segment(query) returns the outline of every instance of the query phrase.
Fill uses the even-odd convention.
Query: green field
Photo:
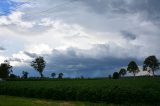
[[[54,100],[73,101],[80,101],[97,102],[101,102],[109,104],[134,104],[138,103],[139,104],[160,105],[160,78],[144,77],[140,77],[138,78],[127,78],[115,80],[111,79],[65,79],[57,80],[59,79],[54,80],[36,81],[1,81],[0,84],[0,95],[7,95],[24,97],[39,98]]]
[[[56,101],[48,100],[40,99],[28,98],[20,97],[6,96],[2,96],[1,94],[0,99],[0,106],[114,106],[116,105],[109,104],[109,105],[102,103],[97,103],[81,102],[77,102],[61,101]]]

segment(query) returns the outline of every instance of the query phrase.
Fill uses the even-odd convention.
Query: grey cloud
[[[5,48],[0,46],[0,51],[5,51],[6,49]]]
[[[20,8],[21,11],[25,11],[23,12],[26,13],[23,17],[24,20],[31,21],[38,21],[38,22],[43,18],[49,17],[53,19],[54,20],[62,20],[67,23],[75,24],[75,23],[93,31],[118,31],[126,29],[126,28],[130,26],[127,24],[131,21],[127,21],[128,17],[126,16],[134,16],[134,14],[140,14],[140,21],[146,20],[150,20],[154,22],[156,25],[160,21],[156,21],[159,19],[159,5],[158,7],[159,0],[152,0],[154,1],[148,0],[141,0],[137,1],[131,0],[83,0],[53,0],[55,1],[47,0],[46,1],[40,0],[41,1],[35,0],[30,1],[30,3],[34,6],[30,8]],[[36,25],[31,29],[29,29],[33,32],[40,32],[45,31],[51,28],[52,27],[47,27]],[[123,27],[120,26],[125,26]]]
[[[89,0],[78,0],[84,3],[88,6],[89,6],[90,10],[97,13],[98,14],[107,14],[109,12],[122,13],[126,13],[127,11],[126,7],[127,5],[125,0],[118,0],[120,1],[114,0],[91,0],[93,1]]]
[[[136,39],[136,35],[134,33],[127,31],[121,31],[123,37],[128,40],[135,40]]]
[[[87,77],[103,77],[107,76],[115,71],[116,71],[120,70],[118,69],[125,66],[132,60],[135,60],[140,66],[142,63],[142,61],[140,59],[126,56],[127,57],[118,57],[112,56],[106,51],[112,51],[112,53],[113,55],[113,52],[109,46],[100,44],[102,45],[98,45],[94,48],[89,50],[83,50],[75,48],[70,48],[65,51],[59,51],[57,50],[53,51],[53,54],[45,58],[48,60],[47,69],[48,70],[55,72],[61,72],[65,73],[66,77],[78,77],[82,76]],[[95,56],[90,56],[95,53],[96,50],[99,53],[97,54],[96,52],[97,57]],[[126,55],[124,54],[122,53],[122,55]],[[85,54],[88,53],[90,54]],[[96,48],[98,49],[95,49]],[[107,54],[104,54],[105,53]]]
[[[32,58],[38,57],[38,55],[34,53],[29,53],[31,52],[24,51],[23,53]]]
[[[9,58],[8,62],[9,61],[14,62],[15,61],[16,62],[20,62],[24,61],[24,60],[17,58]]]
[[[118,68],[126,65],[131,60],[136,60],[141,65],[141,58],[149,54],[159,55],[159,47],[156,46],[159,45],[159,30],[159,26],[150,26],[153,22],[155,25],[159,25],[160,13],[160,1],[158,0],[104,0],[57,0],[31,0],[33,3],[33,7],[29,8],[21,8],[20,10],[24,12],[23,20],[40,22],[42,18],[50,17],[53,20],[61,20],[65,23],[69,24],[77,24],[83,28],[84,28],[86,32],[91,32],[89,36],[94,36],[96,39],[98,35],[93,35],[96,33],[103,32],[111,34],[111,35],[104,34],[99,37],[110,36],[112,38],[119,39],[118,36],[123,36],[124,39],[131,40],[133,44],[121,45],[125,47],[120,46],[111,42],[108,44],[97,44],[93,45],[94,47],[88,50],[84,50],[76,48],[70,48],[65,51],[54,50],[52,55],[45,55],[48,62],[47,66],[47,70],[51,71],[60,72],[64,72],[66,76],[76,76],[83,75],[87,77],[96,76],[104,76],[110,74]],[[46,27],[35,25],[32,29],[28,29],[32,32],[37,32],[41,34],[44,30],[45,33],[50,27]],[[78,34],[71,36],[65,37],[69,43],[69,39],[84,38]],[[25,52],[24,53],[33,59],[36,55],[36,54]],[[116,36],[113,35],[118,33],[118,35]],[[122,42],[117,42],[123,44],[123,40]]]

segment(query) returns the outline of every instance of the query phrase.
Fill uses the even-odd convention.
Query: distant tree
[[[63,73],[59,73],[58,76],[58,78],[61,78],[59,79],[63,78]]]
[[[110,75],[108,75],[108,78],[111,79],[113,77]]]
[[[154,72],[158,70],[160,68],[160,64],[157,58],[155,57],[157,56],[151,56],[147,57],[144,61],[144,65],[143,68],[144,72],[145,70],[149,72],[150,73],[151,71],[154,77],[155,73]]]
[[[138,66],[137,65],[135,61],[131,61],[128,65],[127,70],[127,72],[128,70],[131,74],[132,72],[135,78],[136,73],[138,73],[140,71]]]
[[[10,76],[8,77],[12,78],[16,78],[18,77],[14,74],[10,74]]]
[[[34,59],[36,60],[32,61],[31,66],[40,73],[41,79],[43,76],[43,71],[46,65],[46,63],[43,57],[42,58],[41,56],[36,58]]]
[[[118,72],[114,72],[113,75],[113,79],[118,79],[119,77],[119,73]]]
[[[79,77],[82,79],[84,79],[84,76]]]
[[[51,77],[54,78],[55,78],[56,74],[57,73],[51,73]]]
[[[22,78],[28,78],[28,74],[30,74],[26,71],[23,71],[22,74]]]
[[[124,76],[126,74],[127,70],[123,68],[121,70],[120,68],[119,74],[120,76]]]
[[[1,63],[0,66],[0,78],[8,78],[10,73],[12,72],[12,67],[8,61],[6,61],[8,60],[4,61],[4,63]]]

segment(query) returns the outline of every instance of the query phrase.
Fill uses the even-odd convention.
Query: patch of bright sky
[[[23,2],[16,2],[9,0],[0,0],[0,16],[4,16],[5,14],[5,16],[9,15],[12,11],[16,10],[17,7],[25,3]]]

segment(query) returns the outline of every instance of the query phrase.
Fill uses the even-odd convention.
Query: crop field
[[[113,104],[98,103],[82,102],[66,101],[59,101],[47,100],[43,99],[29,98],[22,97],[8,96],[1,95],[0,98],[0,106],[117,106]]]
[[[136,78],[124,78],[115,80],[113,79],[57,79],[53,80],[35,81],[37,80],[31,81],[32,80],[24,81],[1,81],[0,84],[0,95],[6,95],[24,97],[39,98],[54,100],[75,101],[85,101],[97,103],[101,103],[128,104],[132,104],[139,103],[137,104],[159,105],[160,103],[160,78],[144,77],[140,77]]]

